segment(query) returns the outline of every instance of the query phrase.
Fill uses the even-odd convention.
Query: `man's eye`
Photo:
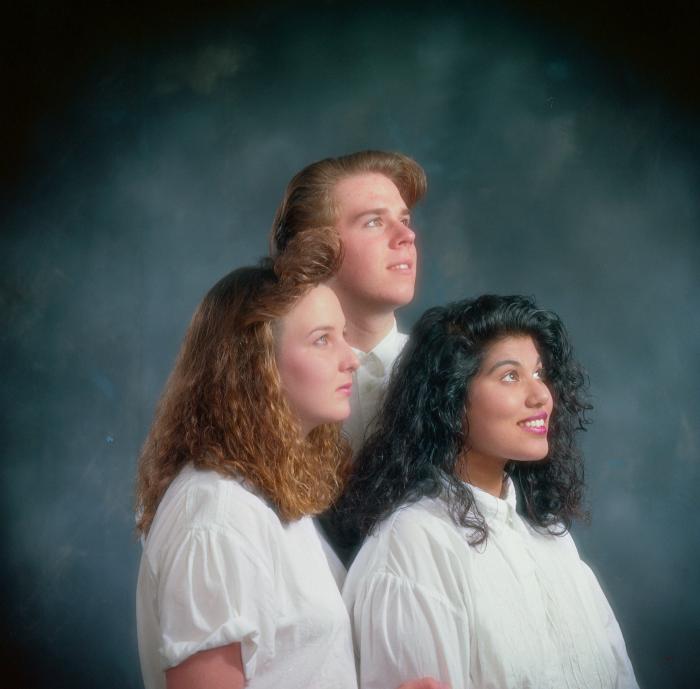
[[[402,223],[406,226],[410,228],[411,226],[411,220],[410,216],[409,216],[402,218]]]
[[[377,217],[373,217],[375,218],[372,218],[367,222],[365,226],[368,227],[377,227],[381,226],[381,218]]]

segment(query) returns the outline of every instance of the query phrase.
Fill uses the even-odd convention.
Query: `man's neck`
[[[395,319],[393,311],[384,314],[364,315],[361,317],[346,312],[346,330],[345,339],[351,346],[363,352],[369,352],[386,337],[394,325]]]

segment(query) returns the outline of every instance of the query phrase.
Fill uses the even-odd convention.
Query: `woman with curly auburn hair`
[[[348,548],[366,538],[348,574],[342,593],[353,622],[361,688],[370,689],[426,673],[459,688],[543,689],[637,688],[618,623],[592,571],[580,560],[569,531],[573,519],[582,516],[583,462],[575,436],[586,424],[585,376],[575,360],[563,325],[555,314],[539,309],[530,298],[488,295],[429,310],[419,319],[397,365],[375,430],[357,457],[345,492],[334,508],[334,521]]]
[[[200,687],[308,687],[354,689],[356,681],[349,622],[322,545],[310,516],[325,510],[337,495],[346,448],[340,437],[338,423],[348,416],[351,375],[358,361],[343,337],[344,317],[334,293],[323,284],[338,268],[341,247],[335,234],[326,230],[301,232],[281,257],[231,272],[208,291],[193,317],[140,457],[137,481],[138,528],[144,544],[136,595],[139,649],[145,686],[178,689]]]

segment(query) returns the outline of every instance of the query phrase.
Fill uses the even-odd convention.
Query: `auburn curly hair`
[[[290,241],[299,233],[312,226],[333,226],[336,221],[337,209],[333,193],[337,184],[342,180],[355,175],[374,173],[384,175],[395,184],[409,209],[414,207],[426,193],[427,182],[424,170],[416,161],[400,153],[374,150],[365,150],[337,157],[324,159],[310,164],[295,175],[288,184],[282,201],[276,212],[270,234],[270,254],[275,256],[285,251]]]
[[[263,259],[258,266],[235,269],[214,285],[197,308],[188,329],[173,370],[167,382],[139,458],[136,485],[137,532],[147,534],[166,489],[184,466],[191,462],[197,469],[213,469],[222,475],[240,477],[264,495],[285,522],[323,511],[336,497],[340,488],[340,474],[348,451],[337,424],[319,425],[305,439],[284,397],[275,358],[273,326],[308,290],[336,274],[343,256],[337,234],[327,227],[300,232],[277,259]]]

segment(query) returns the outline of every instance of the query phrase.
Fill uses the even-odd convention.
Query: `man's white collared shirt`
[[[353,348],[360,362],[360,366],[353,375],[353,385],[351,397],[351,415],[343,424],[343,430],[349,440],[354,456],[371,430],[380,406],[396,359],[406,343],[408,336],[398,332],[395,322],[391,330],[371,351],[366,353]]]

